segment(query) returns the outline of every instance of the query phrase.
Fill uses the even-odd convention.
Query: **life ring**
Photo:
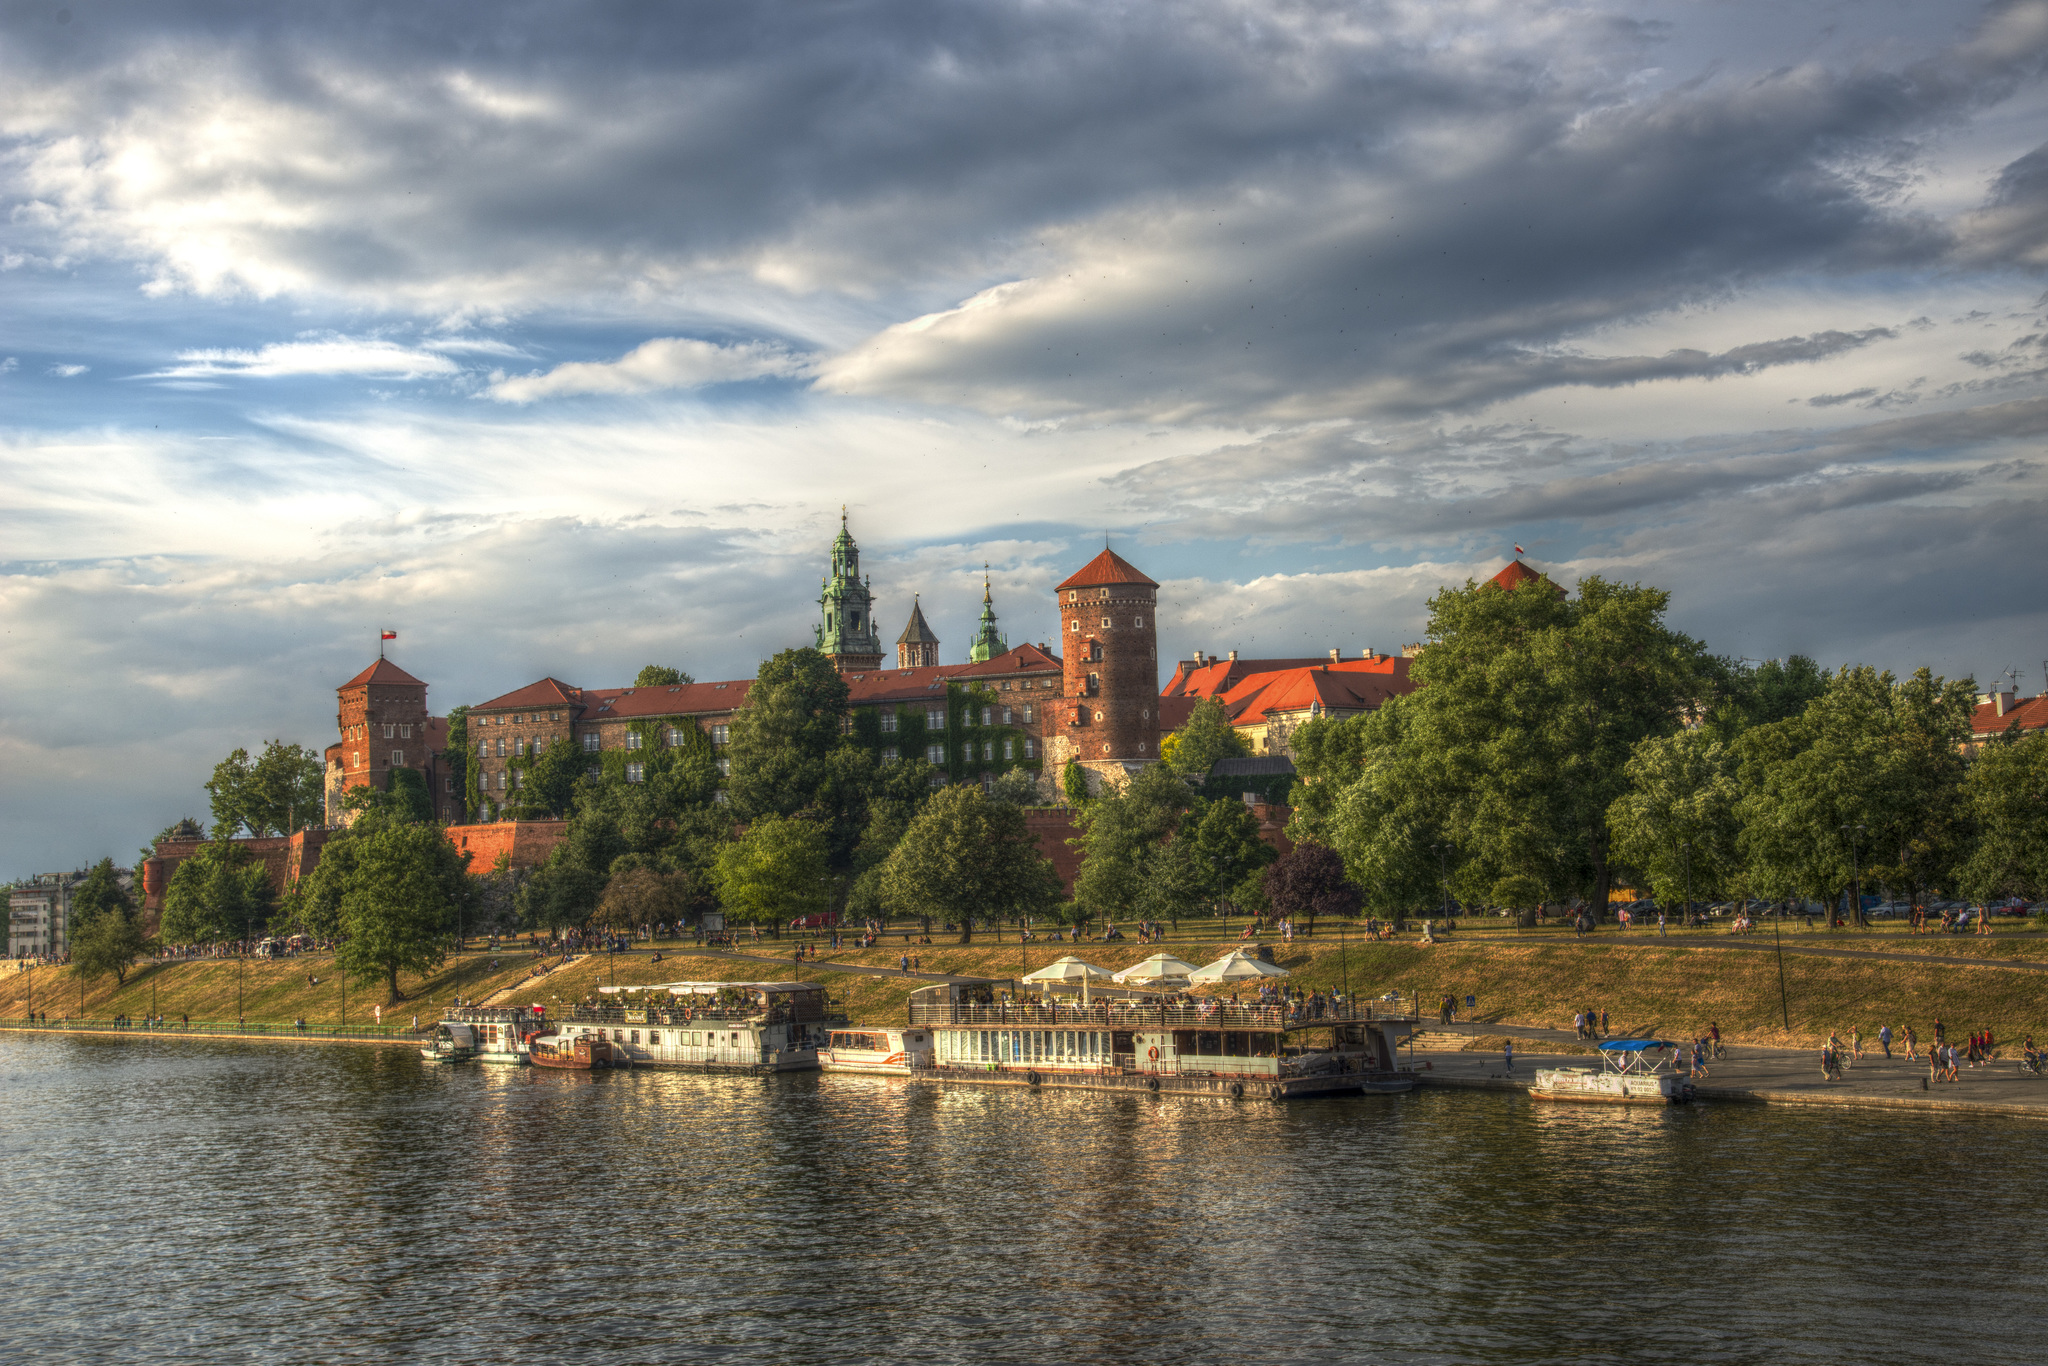
[[[1159,1049],[1155,1046],[1148,1048],[1147,1056],[1149,1060],[1156,1061],[1159,1057]]]
[[[1157,1077],[1147,1079],[1146,1086],[1149,1091],[1156,1092],[1160,1089],[1160,1082]]]
[[[1235,1099],[1241,1099],[1244,1094],[1244,1087],[1242,1083],[1233,1083],[1229,1088],[1229,1094]]]
[[[1274,1085],[1269,1088],[1269,1100],[1278,1101],[1282,1099],[1284,1094],[1282,1086]]]
[[[1042,1076],[1036,1071],[1027,1072],[1026,1079],[1028,1084],[1032,1086],[1039,1086],[1042,1082]]]

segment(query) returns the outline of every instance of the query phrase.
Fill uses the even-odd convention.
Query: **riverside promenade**
[[[1957,1082],[1932,1082],[1927,1061],[1906,1062],[1902,1045],[1895,1044],[1891,1060],[1874,1045],[1836,1081],[1823,1079],[1818,1051],[1726,1045],[1724,1057],[1707,1063],[1707,1075],[1694,1083],[1699,1100],[1789,1105],[1904,1109],[2010,1115],[2048,1119],[2048,1078],[2031,1074],[2020,1066],[2017,1047],[2000,1049],[2001,1056],[1977,1069],[1963,1063]],[[1427,1086],[1526,1092],[1538,1067],[1598,1067],[1600,1059],[1587,1055],[1518,1051],[1512,1076],[1504,1070],[1502,1053],[1426,1046],[1457,1035],[1513,1038],[1570,1045],[1579,1043],[1569,1031],[1497,1024],[1431,1024],[1425,1026],[1426,1037],[1413,1051],[1413,1064]]]

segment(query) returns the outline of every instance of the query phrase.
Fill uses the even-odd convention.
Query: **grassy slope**
[[[1814,1045],[1830,1031],[1913,1023],[1925,1038],[1937,1016],[1957,1031],[1989,1024],[2001,1038],[2016,1040],[2027,1031],[2048,1039],[2048,975],[2001,970],[1785,955],[1792,1028],[1781,1023],[1776,956],[1765,952],[1659,948],[1652,937],[1608,935],[1586,943],[1552,935],[1518,942],[1510,935],[1489,935],[1425,948],[1411,942],[1340,946],[1330,939],[1279,947],[1277,956],[1300,988],[1340,986],[1347,963],[1351,991],[1420,993],[1427,1008],[1442,993],[1478,996],[1477,1019],[1566,1028],[1575,1007],[1607,1008],[1617,1031],[1691,1035],[1715,1020],[1729,1038],[1752,1043]],[[790,979],[793,967],[771,942],[759,951],[774,964],[693,955],[665,944],[660,964],[642,955],[588,957],[505,999],[512,1004],[569,1002],[613,979],[629,984],[679,980]],[[109,978],[87,989],[86,1015],[146,1014],[154,975],[160,1013],[212,1020],[234,1019],[236,965],[232,961],[173,964],[136,972],[118,993]],[[333,1025],[339,1009],[337,981],[327,960],[247,965],[247,1018]],[[432,1015],[456,993],[475,998],[525,977],[533,961],[522,956],[468,956],[424,981],[402,983],[409,1000],[389,1016]],[[856,1022],[900,1022],[913,980],[826,972],[807,960],[799,975],[826,982]],[[1024,959],[1014,943],[916,946],[923,971],[1012,978],[1023,970]],[[66,969],[36,971],[36,1006],[55,1016],[78,1013],[77,984]],[[1963,941],[1814,934],[1813,940],[1846,947],[1962,949]],[[1154,950],[1127,942],[1080,946],[1083,957],[1114,970]],[[0,971],[0,1016],[22,1015],[25,974]],[[827,955],[825,961],[895,968],[900,946]],[[1192,962],[1205,962],[1236,944],[1187,938],[1164,946]],[[350,990],[350,1023],[367,1024],[374,994]],[[1043,966],[1068,946],[1033,943],[1028,965]],[[2039,940],[2009,938],[1975,945],[2018,954]]]

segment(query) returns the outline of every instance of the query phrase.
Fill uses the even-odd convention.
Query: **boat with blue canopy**
[[[1600,1068],[1562,1067],[1537,1069],[1530,1093],[1535,1098],[1603,1103],[1670,1104],[1692,1099],[1694,1090],[1689,1080],[1675,1070],[1684,1045],[1668,1040],[1633,1038],[1604,1040],[1599,1044]]]

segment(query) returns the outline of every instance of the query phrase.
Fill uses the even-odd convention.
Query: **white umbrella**
[[[1041,969],[1023,976],[1020,981],[1027,983],[1071,984],[1079,982],[1082,1004],[1088,1004],[1088,986],[1092,980],[1111,978],[1108,970],[1070,955],[1061,958]]]
[[[1109,979],[1112,974],[1105,969],[1070,955],[1060,958],[1043,968],[1025,975],[1021,980],[1030,983],[1085,982],[1094,979]]]
[[[1266,977],[1284,977],[1290,975],[1288,970],[1260,960],[1239,949],[1190,973],[1190,982],[1203,983],[1234,981]]]
[[[1168,953],[1162,952],[1151,956],[1113,975],[1113,980],[1120,983],[1147,983],[1186,978],[1196,971],[1194,966]]]

